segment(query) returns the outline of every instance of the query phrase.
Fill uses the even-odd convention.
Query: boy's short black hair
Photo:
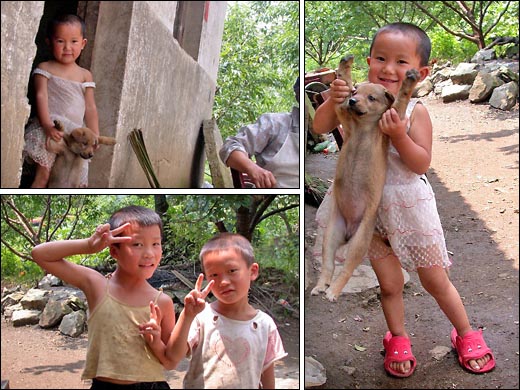
[[[132,205],[120,209],[112,214],[108,222],[111,230],[115,229],[124,224],[129,222],[132,224],[136,224],[141,227],[146,227],[155,225],[159,226],[162,239],[163,231],[163,224],[161,218],[154,210],[141,206]]]
[[[56,26],[63,24],[74,24],[78,23],[81,27],[82,37],[85,38],[86,34],[86,25],[84,21],[80,16],[73,14],[60,14],[55,17],[49,22],[47,26],[46,36],[50,41],[55,32]]]
[[[203,246],[200,253],[199,258],[201,262],[202,270],[204,270],[203,258],[207,253],[224,250],[233,249],[238,252],[241,257],[246,261],[248,267],[250,267],[255,261],[253,248],[249,240],[240,234],[232,233],[220,233],[208,240]]]
[[[375,41],[378,35],[382,33],[389,32],[400,32],[406,35],[412,35],[416,38],[417,42],[417,53],[421,59],[420,66],[427,66],[431,52],[431,42],[428,36],[422,29],[415,25],[410,23],[400,22],[396,22],[384,26],[379,29],[374,36],[372,40],[369,52],[369,55],[371,55],[372,49]]]

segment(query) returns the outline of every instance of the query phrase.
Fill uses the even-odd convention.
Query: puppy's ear
[[[395,100],[395,98],[393,94],[386,90],[385,91],[385,96],[387,100],[387,105],[389,109],[393,104]]]

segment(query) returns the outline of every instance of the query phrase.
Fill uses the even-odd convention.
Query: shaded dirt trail
[[[305,356],[312,356],[323,364],[327,371],[327,383],[319,388],[374,388],[379,389],[402,388],[468,388],[472,389],[491,388],[513,389],[519,387],[519,333],[518,246],[519,242],[518,175],[518,105],[512,113],[491,109],[486,105],[473,105],[468,102],[445,104],[436,100],[424,100],[434,123],[433,158],[428,177],[434,189],[448,249],[453,253],[450,277],[462,297],[472,326],[484,328],[486,341],[494,351],[498,366],[493,372],[482,375],[474,375],[461,370],[453,350],[440,361],[434,360],[428,352],[437,346],[451,347],[449,336],[451,325],[432,298],[422,287],[415,272],[410,273],[411,281],[404,291],[406,327],[411,334],[414,354],[417,359],[417,369],[411,378],[399,379],[388,376],[383,369],[382,338],[387,331],[376,288],[363,293],[342,295],[336,303],[330,303],[319,296],[309,296],[318,276],[317,267],[310,253],[315,237],[315,208],[305,204],[305,261],[309,271],[305,280]],[[307,155],[305,165],[306,173],[328,180],[333,178],[337,156]],[[364,352],[354,349],[355,344],[365,347]],[[354,373],[349,373],[345,366],[354,367]]]

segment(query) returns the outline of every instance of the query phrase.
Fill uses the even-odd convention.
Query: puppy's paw
[[[319,285],[315,286],[311,292],[311,295],[318,295],[326,290],[327,287],[323,285],[317,284]]]
[[[331,302],[336,302],[339,294],[335,293],[330,287],[326,290],[326,298]]]
[[[414,69],[409,69],[405,75],[407,80],[408,78],[411,82],[415,82],[419,80],[420,78],[420,74],[418,70]]]

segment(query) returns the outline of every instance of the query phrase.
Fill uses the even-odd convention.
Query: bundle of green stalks
[[[130,141],[132,147],[144,172],[149,183],[151,188],[161,188],[152,166],[151,161],[148,155],[145,145],[143,135],[141,129],[134,129],[129,133],[128,137]]]
[[[315,207],[319,207],[329,187],[329,185],[323,180],[317,177],[312,176],[305,174],[304,187],[304,196],[305,202]]]

